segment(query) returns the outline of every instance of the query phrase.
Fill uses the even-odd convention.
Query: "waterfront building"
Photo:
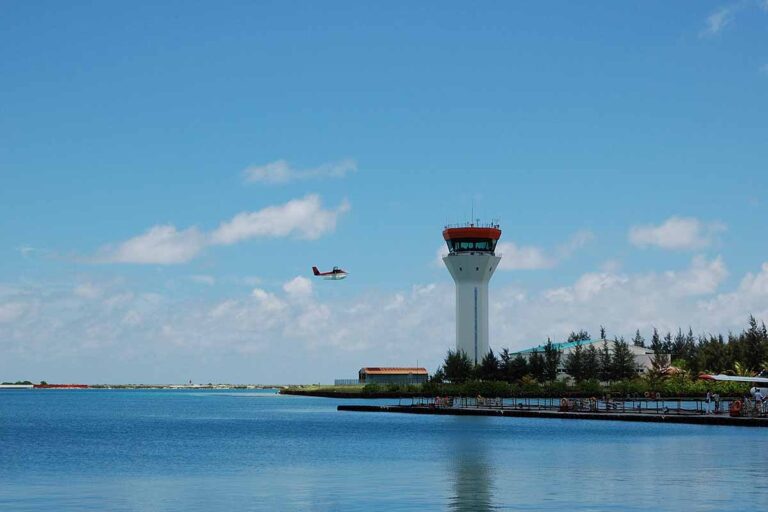
[[[426,369],[422,367],[365,367],[360,369],[359,374],[359,384],[421,384],[426,382],[428,378],[428,373]]]
[[[565,363],[569,354],[580,344],[583,349],[587,349],[590,345],[594,345],[597,350],[602,350],[604,341],[612,353],[614,349],[615,341],[599,339],[595,340],[588,340],[553,343],[553,347],[561,352],[560,362],[558,368],[558,380],[564,380],[571,377],[565,370]],[[653,351],[647,347],[639,347],[629,343],[628,347],[632,353],[639,374],[644,374],[649,371],[652,365]],[[521,353],[527,360],[534,351],[544,355],[544,345],[540,345],[512,353],[513,357]]]
[[[495,252],[497,242],[502,233],[497,223],[483,226],[471,223],[463,226],[447,226],[442,233],[450,253],[442,259],[455,281],[456,341],[456,350],[464,352],[474,364],[479,364],[489,351],[488,284],[501,259]]]

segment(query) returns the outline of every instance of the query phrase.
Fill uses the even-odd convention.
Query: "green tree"
[[[500,352],[499,373],[501,379],[507,382],[515,382],[520,380],[528,373],[528,364],[526,359],[523,355],[519,353],[513,356],[506,347]]]
[[[479,377],[481,380],[490,381],[496,380],[500,377],[499,366],[499,361],[491,349],[489,351],[482,360],[478,368]]]
[[[601,340],[605,340],[606,338],[606,331],[604,327],[604,326],[601,325],[600,328],[600,338]]]
[[[607,340],[603,340],[602,346],[598,354],[599,358],[599,376],[600,380],[605,381],[612,381],[612,372],[613,368],[612,367],[611,355]]]
[[[445,378],[445,373],[443,369],[443,367],[439,367],[433,374],[429,379],[430,384],[431,383],[437,384],[441,384],[444,382]]]
[[[613,351],[611,364],[612,368],[612,374],[613,380],[620,380],[631,379],[635,377],[637,373],[637,366],[635,362],[634,355],[627,342],[622,339],[615,339],[613,347]]]
[[[466,353],[460,350],[455,351],[449,350],[445,360],[443,368],[446,379],[453,383],[463,383],[471,378],[473,371],[473,365]]]
[[[529,373],[529,367],[528,362],[522,354],[518,353],[510,362],[507,372],[509,382],[517,382],[522,381],[523,377]]]
[[[660,338],[657,329],[654,328],[651,340],[651,350],[653,351],[653,355],[651,359],[651,363],[654,370],[658,370],[659,372],[669,366],[668,352],[666,349],[665,345]]]
[[[499,379],[509,382],[513,381],[509,378],[510,367],[513,357],[508,348],[503,348],[500,353],[499,358]]]
[[[743,360],[746,367],[753,371],[761,371],[766,355],[766,344],[768,344],[768,340],[765,334],[765,326],[761,329],[758,325],[754,316],[750,315],[749,320],[749,329],[743,334],[744,355]]]
[[[590,344],[584,351],[583,358],[583,380],[600,379],[600,356],[594,344]]]
[[[585,341],[590,340],[590,335],[587,331],[583,330],[579,330],[577,333],[572,331],[568,337],[567,342],[581,341]]]
[[[693,333],[693,329],[689,326],[689,329],[685,337],[685,358],[688,364],[689,369],[693,375],[697,375],[700,371],[698,352],[699,352],[699,346]]]
[[[668,332],[664,337],[663,345],[664,347],[664,351],[668,354],[670,354],[672,350],[672,336],[671,332]]]
[[[686,339],[680,327],[672,342],[671,355],[672,358],[688,359],[686,357],[687,354]]]
[[[536,380],[541,381],[544,379],[545,371],[545,365],[544,356],[535,348],[531,353],[529,357],[528,364],[531,376]]]
[[[637,329],[635,335],[633,339],[633,345],[639,347],[645,347],[645,340],[641,335],[639,329]]]
[[[582,381],[584,378],[584,349],[580,341],[577,341],[575,345],[565,358],[564,367],[566,373],[570,375],[577,383]]]
[[[720,373],[733,366],[732,361],[729,361],[726,345],[722,335],[716,336],[710,335],[708,339],[703,338],[699,341],[698,362],[697,367],[704,371],[716,373]]]
[[[544,348],[545,372],[545,378],[550,381],[554,381],[557,377],[557,371],[561,360],[562,352],[556,348],[549,338]]]

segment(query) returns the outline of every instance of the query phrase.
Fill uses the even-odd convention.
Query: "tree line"
[[[591,380],[609,382],[634,379],[639,372],[630,344],[623,338],[615,337],[609,345],[605,329],[600,327],[600,343],[582,343],[591,340],[589,333],[583,330],[571,333],[567,341],[576,343],[566,357],[549,338],[541,350],[535,349],[526,354],[510,352],[506,347],[497,356],[492,350],[475,366],[464,352],[449,350],[443,364],[432,376],[432,381],[438,383],[447,381],[458,384],[473,380],[519,383],[525,379],[546,382],[555,382],[560,367],[578,383]],[[654,327],[648,345],[638,329],[631,343],[636,346],[646,348],[652,353],[649,378],[659,378],[670,365],[695,378],[702,372],[743,374],[750,375],[768,367],[768,332],[764,323],[759,324],[753,316],[749,316],[749,327],[737,335],[730,332],[727,336],[710,334],[695,336],[690,326],[686,334],[680,328],[674,336],[670,331],[662,336]]]
[[[648,345],[638,330],[633,339],[633,345],[650,348],[654,354],[654,365],[668,365],[685,370],[694,375],[704,372],[720,373],[729,372],[748,375],[761,371],[768,366],[768,331],[764,322],[759,324],[754,316],[750,315],[747,328],[738,334],[730,333],[726,336],[710,334],[695,336],[691,327],[685,333],[679,328],[674,336],[670,331],[662,336],[657,329],[653,329]]]

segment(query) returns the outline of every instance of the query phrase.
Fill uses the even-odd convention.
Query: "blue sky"
[[[739,330],[750,313],[768,318],[767,216],[768,3],[754,2],[533,3],[437,4],[337,2],[178,2],[121,4],[106,2],[0,2],[0,348],[0,379],[103,382],[148,381],[317,382],[352,376],[361,365],[417,363],[434,368],[453,341],[453,293],[449,273],[438,264],[442,225],[476,217],[501,220],[503,265],[492,281],[491,346],[518,348],[580,328],[622,335],[691,325],[696,332]],[[352,276],[342,283],[312,281],[309,267],[342,265]]]

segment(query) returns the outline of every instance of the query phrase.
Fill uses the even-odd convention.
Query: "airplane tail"
[[[320,273],[317,267],[313,266],[312,268],[314,276],[320,275]]]

